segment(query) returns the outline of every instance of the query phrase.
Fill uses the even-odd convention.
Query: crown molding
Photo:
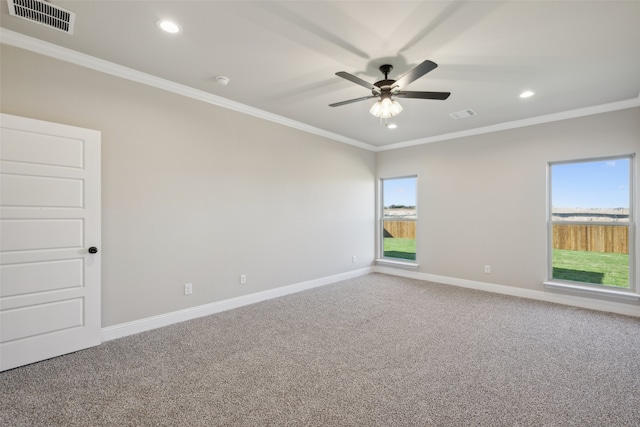
[[[640,93],[638,97],[622,101],[578,109],[513,121],[482,127],[425,138],[418,139],[380,147],[376,147],[375,152],[391,150],[436,142],[501,131],[546,123],[597,114],[632,108],[640,106]]]
[[[417,139],[383,146],[377,146],[340,135],[234,101],[200,90],[107,61],[16,32],[0,28],[0,42],[87,68],[184,96],[224,108],[259,118],[312,134],[374,152],[393,150],[436,142],[495,132],[608,112],[640,106],[640,94],[635,98],[617,102],[508,122],[430,137]]]
[[[97,71],[181,95],[207,103],[293,128],[307,133],[316,135],[371,151],[375,151],[375,146],[321,129],[278,115],[271,113],[203,91],[126,67],[60,46],[6,29],[0,27],[0,43],[20,48]]]

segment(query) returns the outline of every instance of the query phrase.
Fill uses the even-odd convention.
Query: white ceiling
[[[50,2],[77,13],[73,36],[8,15],[7,3],[3,0],[0,27],[230,100],[312,127],[379,148],[428,141],[441,136],[564,112],[638,99],[640,92],[640,1],[228,1],[54,1]],[[397,78],[427,58],[440,66],[406,88],[418,91],[451,91],[448,101],[400,99],[405,111],[393,119],[398,129],[385,129],[369,112],[373,99],[330,109],[328,104],[369,95],[369,90],[334,75],[343,70],[372,83],[383,78],[377,67],[388,62],[395,67],[389,78]],[[163,17],[173,19],[184,29],[174,36],[160,31],[155,22]],[[478,116],[454,121],[450,113],[472,108]],[[218,85],[214,79],[221,74],[231,79],[227,86]],[[529,99],[520,99],[518,95],[526,88],[537,93]]]

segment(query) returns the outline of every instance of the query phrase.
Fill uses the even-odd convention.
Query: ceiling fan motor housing
[[[375,96],[379,96],[382,92],[382,94],[387,93],[391,93],[392,86],[395,81],[396,80],[392,80],[387,79],[383,80],[382,80],[375,83],[374,84],[378,89],[379,87],[379,91],[375,90],[372,90],[372,94]]]

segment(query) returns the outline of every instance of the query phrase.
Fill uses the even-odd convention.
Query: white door
[[[101,310],[100,301],[101,295],[100,154],[101,132],[3,114],[0,115],[0,371],[31,363],[100,344]]]

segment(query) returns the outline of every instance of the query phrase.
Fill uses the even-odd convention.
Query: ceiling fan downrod
[[[392,71],[393,67],[392,65],[388,64],[384,64],[379,67],[379,70],[384,74],[385,78],[385,80],[388,80],[388,74]]]

